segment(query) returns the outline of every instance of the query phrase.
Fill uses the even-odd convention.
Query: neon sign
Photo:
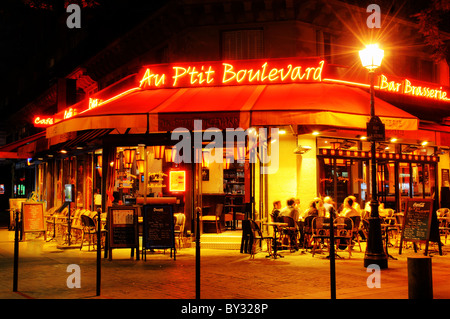
[[[103,101],[101,99],[95,98],[89,98],[89,104],[88,108],[89,110],[94,108],[100,105]]]
[[[380,75],[379,80],[379,89],[385,91],[406,95],[420,97],[442,101],[448,101],[450,100],[447,96],[447,92],[440,87],[439,89],[422,86],[412,85],[411,81],[405,78],[402,82],[393,81],[389,81],[385,75]]]
[[[66,119],[73,117],[75,114],[76,116],[76,110],[72,108],[67,108],[69,109],[64,110],[64,114],[63,118]]]
[[[244,61],[200,63],[161,65],[154,65],[146,68],[139,82],[139,87],[143,89],[179,87],[191,87],[221,85],[258,84],[283,83],[308,82],[321,82],[323,69],[324,65],[324,61],[312,60],[299,60],[294,63],[288,63],[281,59],[277,59],[269,61],[256,60],[250,61]]]
[[[169,191],[172,192],[184,192],[186,189],[186,171],[170,171],[169,174]]]
[[[34,126],[37,127],[46,127],[54,124],[55,122],[54,117],[48,117],[36,116],[33,121]]]

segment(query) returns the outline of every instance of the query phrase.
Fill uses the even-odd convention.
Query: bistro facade
[[[331,196],[339,207],[347,196],[354,195],[362,207],[371,198],[370,145],[366,138],[366,125],[370,118],[370,96],[366,70],[360,67],[356,49],[352,53],[339,51],[343,45],[364,46],[345,36],[339,21],[333,21],[326,27],[320,25],[321,13],[315,23],[300,21],[302,14],[286,5],[286,19],[252,15],[256,8],[245,6],[244,22],[229,22],[209,28],[211,21],[205,21],[168,41],[169,53],[164,63],[139,63],[140,59],[134,58],[131,63],[136,71],[62,109],[56,114],[34,114],[33,123],[45,129],[45,135],[19,148],[18,153],[31,155],[35,171],[35,194],[49,208],[63,205],[65,184],[75,184],[75,206],[92,211],[101,206],[103,212],[116,205],[142,205],[146,203],[169,203],[186,216],[185,232],[195,231],[195,208],[202,207],[202,215],[214,215],[217,204],[223,204],[224,210],[220,223],[221,230],[234,229],[241,219],[268,220],[273,201],[298,198],[303,212],[315,197]],[[392,51],[384,57],[387,64],[399,67],[400,71],[390,74],[385,67],[377,70],[375,88],[375,112],[386,126],[386,140],[377,143],[377,187],[380,201],[397,212],[404,211],[406,198],[433,198],[436,208],[449,206],[450,130],[446,120],[449,115],[450,96],[448,66],[445,61],[428,68],[430,60],[404,59]],[[403,71],[415,68],[414,63],[424,76]],[[214,225],[203,231],[217,232]],[[332,23],[339,29],[334,33]]]
[[[332,196],[339,206],[347,196],[354,195],[362,207],[370,198],[370,143],[365,139],[370,96],[364,83],[347,82],[327,77],[327,65],[323,60],[312,58],[285,58],[279,59],[184,63],[145,66],[139,73],[71,107],[77,113],[62,120],[50,119],[55,123],[46,127],[46,137],[56,157],[51,160],[37,160],[37,195],[51,207],[63,204],[64,184],[75,184],[76,206],[92,210],[95,206],[94,194],[101,193],[103,212],[113,205],[156,203],[173,203],[176,211],[186,214],[186,231],[193,231],[194,212],[196,207],[203,207],[203,215],[214,214],[213,208],[219,203],[225,204],[220,228],[232,227],[245,218],[268,220],[274,200],[284,201],[292,197],[300,199],[301,210],[305,210],[314,197]],[[386,127],[386,141],[377,144],[377,185],[381,202],[398,212],[404,211],[406,198],[433,198],[438,206],[444,199],[439,196],[448,186],[448,133],[444,125],[420,124],[420,119],[377,97],[374,108]],[[428,85],[445,97],[449,89]],[[380,74],[377,93],[382,91],[384,75]],[[413,96],[419,101],[438,97]],[[445,98],[439,103],[450,103]],[[39,157],[45,158],[46,150]]]

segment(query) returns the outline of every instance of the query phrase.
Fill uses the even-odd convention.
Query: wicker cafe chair
[[[255,221],[251,219],[249,219],[250,226],[251,230],[250,247],[250,259],[254,259],[255,254],[260,251],[262,251],[262,242],[266,240],[267,249],[270,256],[271,250],[271,241],[273,238],[269,236],[263,236],[261,229]]]
[[[181,249],[182,243],[184,239],[184,233],[185,221],[186,219],[184,214],[182,213],[176,213],[178,214],[174,214],[174,234],[176,239],[178,239],[178,249]]]
[[[55,221],[56,215],[55,213],[58,208],[59,207],[54,206],[48,210],[44,216],[45,216],[45,220],[46,226],[47,236],[52,239],[56,236],[56,229]]]
[[[360,242],[360,233],[359,235],[361,221],[361,217],[359,216],[354,216],[350,217],[353,222],[353,240],[356,240],[358,243],[360,250],[361,253],[362,251],[362,250]]]
[[[95,239],[97,235],[97,222],[88,214],[91,213],[87,211],[86,213],[81,215],[82,231],[81,243],[80,250],[82,249],[86,236],[88,237],[88,250],[90,251],[91,242],[93,247],[95,250],[95,246],[96,242]],[[103,237],[101,238],[106,237],[106,230],[101,229],[101,234],[99,234]]]
[[[68,211],[69,211],[68,207],[66,207],[61,210],[61,211],[54,214],[55,222],[54,220],[55,226],[55,230],[56,236],[62,236],[63,233],[64,235],[63,229],[67,223]]]
[[[292,218],[288,216],[279,216],[278,219],[279,222],[286,223],[289,225],[285,226],[280,226],[279,229],[281,248],[285,247],[289,247],[290,250],[298,250],[298,244],[297,240],[298,236],[298,229],[296,224]]]
[[[223,211],[224,204],[220,203],[219,202],[216,206],[215,215],[210,215],[202,216],[201,219],[202,223],[209,222],[214,222],[216,227],[216,232],[219,233],[221,232],[220,225],[220,221]]]
[[[304,221],[303,232],[303,247],[305,250],[311,247],[312,235],[312,222],[315,217],[316,216],[307,216]]]
[[[354,228],[352,219],[348,217],[337,217],[334,221],[335,235],[334,235],[336,247],[347,248],[349,253],[349,257],[351,257],[351,244],[353,236],[353,230]]]
[[[450,218],[450,212],[448,208],[442,208],[437,211],[439,226],[439,234],[444,237],[444,241],[445,245],[447,243],[447,239],[450,229],[449,216]]]
[[[70,238],[71,238],[70,242],[72,243],[76,242],[79,238],[81,234],[80,215],[82,211],[81,209],[75,209],[75,210],[70,216]],[[68,219],[68,213],[62,221],[61,220],[60,226],[62,230],[63,237],[65,237],[65,240],[68,241],[69,232]]]
[[[313,243],[312,254],[313,257],[314,255],[318,244],[324,244],[325,242],[329,242],[330,234],[330,223],[329,225],[330,220],[329,218],[321,217],[315,217],[312,221],[312,232],[311,239]]]

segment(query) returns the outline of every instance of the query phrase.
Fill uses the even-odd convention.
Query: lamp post
[[[368,139],[371,143],[371,170],[372,188],[371,213],[369,219],[369,231],[367,241],[367,245],[364,260],[364,267],[374,264],[378,265],[381,269],[388,268],[387,256],[384,251],[383,247],[381,229],[381,224],[379,216],[379,206],[377,193],[376,172],[377,174],[376,161],[376,141],[385,140],[385,132],[384,125],[379,118],[375,115],[374,100],[374,70],[380,66],[385,52],[379,48],[377,44],[371,45],[367,45],[365,49],[359,52],[362,65],[369,71],[370,83],[370,108],[371,116],[370,120],[367,124],[367,135]]]

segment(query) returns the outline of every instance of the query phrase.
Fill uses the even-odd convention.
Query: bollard
[[[201,292],[200,286],[201,282],[200,278],[201,274],[200,267],[200,218],[201,208],[197,206],[196,211],[196,251],[195,255],[196,259],[196,289],[196,299],[199,300],[200,298],[200,290]]]
[[[14,255],[13,276],[13,292],[17,292],[18,290],[18,273],[19,253],[19,225],[18,227],[19,221],[19,212],[17,209],[15,212],[15,227],[14,248]]]
[[[407,257],[408,277],[408,293],[409,299],[433,299],[432,274],[431,257],[427,256],[422,256],[418,257]]]
[[[97,211],[97,263],[97,270],[96,275],[97,273],[96,280],[96,296],[100,296],[101,292],[101,208],[98,208]]]

